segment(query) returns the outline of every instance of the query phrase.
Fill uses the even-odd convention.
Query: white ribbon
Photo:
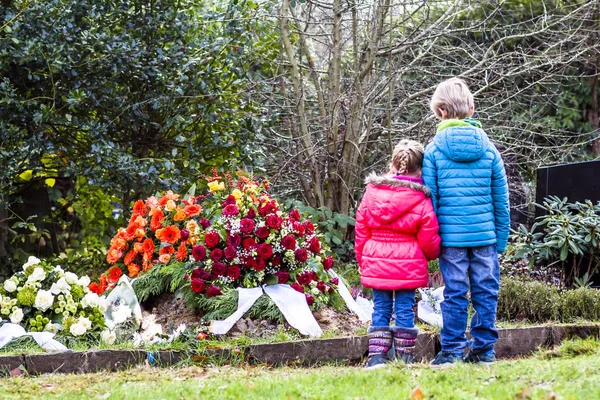
[[[16,338],[27,336],[31,336],[37,343],[42,348],[49,352],[59,352],[68,351],[68,349],[61,343],[53,339],[56,334],[49,332],[35,332],[27,333],[23,327],[17,324],[9,323],[5,323],[0,329],[0,348],[2,348]]]
[[[418,302],[418,318],[429,324],[440,328],[443,326],[443,322],[440,305],[444,298],[443,292],[445,287],[441,287],[431,291],[420,289],[419,290],[423,299]]]
[[[224,320],[220,321],[211,321],[209,329],[213,334],[226,334],[233,326],[254,304],[263,293],[262,287],[256,287],[254,288],[236,288],[239,294],[238,301],[238,309],[230,316]]]
[[[338,292],[345,302],[348,309],[356,314],[361,322],[366,322],[371,320],[371,313],[367,312],[363,307],[359,306],[352,296],[345,284],[342,278],[341,278],[331,269],[327,272],[333,277],[338,278],[339,282],[338,287]]]

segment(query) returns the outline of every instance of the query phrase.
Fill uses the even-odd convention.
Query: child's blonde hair
[[[390,169],[395,171],[400,174],[410,174],[416,172],[422,168],[422,166],[424,155],[424,146],[417,141],[404,139],[399,142],[395,147],[393,151]]]
[[[442,82],[438,85],[432,97],[430,104],[430,108],[437,117],[442,119],[442,114],[439,109],[446,111],[446,119],[463,119],[469,117],[469,113],[474,104],[474,100],[473,96],[465,82],[455,77]]]

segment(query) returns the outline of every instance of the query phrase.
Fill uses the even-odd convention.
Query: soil
[[[143,320],[148,325],[158,324],[162,326],[164,333],[174,331],[180,324],[184,324],[188,327],[192,326],[205,325],[206,321],[202,321],[202,314],[196,311],[187,308],[183,300],[177,299],[173,293],[165,293],[141,304]],[[331,308],[325,308],[313,313],[323,331],[333,331],[338,336],[346,336],[355,334],[358,328],[365,326],[354,313],[346,311],[337,311]],[[265,320],[254,320],[250,318],[241,318],[226,336],[237,337],[244,335],[258,337],[267,337],[275,335],[279,330],[286,330],[290,328],[289,324]],[[146,330],[143,325],[142,330]]]

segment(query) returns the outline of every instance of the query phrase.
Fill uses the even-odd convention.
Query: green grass
[[[111,374],[101,373],[81,375],[49,375],[37,377],[17,377],[0,379],[0,399],[52,398],[71,399],[99,398],[104,399],[336,399],[409,399],[414,389],[420,387],[424,399],[510,399],[515,398],[538,399],[563,398],[583,399],[600,398],[600,342],[588,339],[566,342],[554,350],[550,358],[547,351],[531,358],[501,361],[492,366],[458,365],[451,369],[435,371],[423,364],[407,367],[401,364],[394,364],[382,370],[366,371],[359,367],[334,365],[312,368],[274,368],[263,366],[188,367],[164,369],[144,367]]]

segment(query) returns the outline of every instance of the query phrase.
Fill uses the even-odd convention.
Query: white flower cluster
[[[92,325],[91,321],[86,317],[80,316],[77,320],[77,322],[72,324],[70,327],[70,333],[74,336],[81,336],[85,334],[90,328],[91,330]]]

